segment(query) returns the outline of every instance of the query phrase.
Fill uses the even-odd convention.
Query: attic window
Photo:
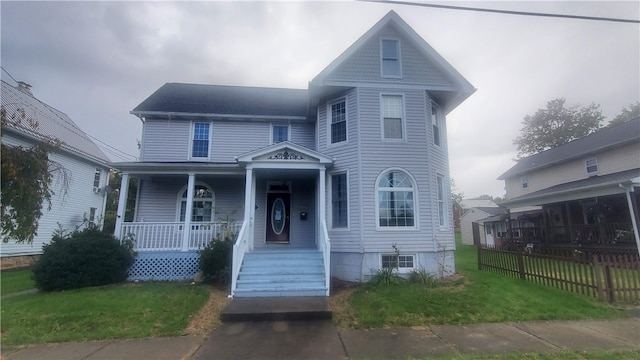
[[[590,175],[596,174],[598,171],[598,165],[596,157],[585,161],[585,166],[587,174]]]
[[[391,39],[381,39],[381,73],[382,77],[386,77],[399,78],[402,76],[401,68],[400,51],[400,45],[399,40]]]

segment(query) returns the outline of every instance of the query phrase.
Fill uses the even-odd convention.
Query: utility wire
[[[599,17],[564,14],[542,13],[521,11],[494,9],[456,6],[448,5],[444,5],[406,1],[376,0],[356,0],[363,2],[373,2],[389,4],[395,4],[413,6],[427,7],[444,9],[483,12],[505,14],[513,15],[530,16],[547,17],[564,18],[586,20],[631,23],[636,23],[640,24],[640,20],[615,18]]]
[[[0,66],[0,68],[14,81],[17,85],[18,81],[5,69],[3,68],[5,67]]]

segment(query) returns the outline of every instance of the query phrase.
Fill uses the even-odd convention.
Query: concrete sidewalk
[[[208,337],[189,336],[132,340],[115,340],[37,345],[20,348],[2,348],[2,359],[15,360],[22,359],[35,360],[42,359],[87,360],[110,359],[190,359],[194,360],[219,359],[404,359],[410,356],[421,357],[440,355],[471,354],[544,353],[563,351],[595,351],[640,350],[640,318],[627,319],[498,323],[467,325],[441,325],[418,328],[405,328],[358,330],[337,330],[331,321],[271,321],[223,323]]]

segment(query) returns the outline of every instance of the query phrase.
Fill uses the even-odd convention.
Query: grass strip
[[[35,287],[35,283],[32,277],[32,273],[30,269],[25,269],[21,270],[16,270],[0,271],[0,294],[5,295],[22,291],[31,289]]]
[[[182,334],[192,317],[204,305],[210,293],[205,286],[196,286],[183,283],[165,283],[144,283],[124,284],[95,287],[60,292],[40,293],[6,299],[2,301],[1,336],[3,345],[9,345],[125,338],[140,338],[152,336],[173,336]]]

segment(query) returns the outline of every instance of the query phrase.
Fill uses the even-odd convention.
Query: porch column
[[[634,196],[634,188],[632,184],[628,187],[621,184],[618,185],[625,190],[627,202],[632,223],[635,238],[637,247],[640,254],[640,236],[638,224],[638,208],[637,203]]]
[[[195,174],[189,172],[188,176],[187,195],[185,211],[185,217],[183,229],[183,240],[182,247],[181,251],[188,251],[191,229],[191,220],[193,209],[194,186],[195,182]]]
[[[324,167],[319,170],[319,199],[320,197],[319,206],[319,216],[321,220],[326,222],[326,171]]]
[[[121,186],[119,192],[119,197],[114,235],[117,238],[122,239],[122,223],[124,219],[126,211],[126,205],[128,193],[129,181],[129,173],[123,173],[121,179]]]
[[[245,192],[244,215],[244,220],[243,220],[246,224],[245,231],[252,231],[252,220],[254,197],[253,191],[255,182],[253,175],[253,171],[250,167],[246,169],[245,184]],[[249,249],[253,250],[253,236],[251,232],[249,234],[249,239],[252,239],[249,243]]]

